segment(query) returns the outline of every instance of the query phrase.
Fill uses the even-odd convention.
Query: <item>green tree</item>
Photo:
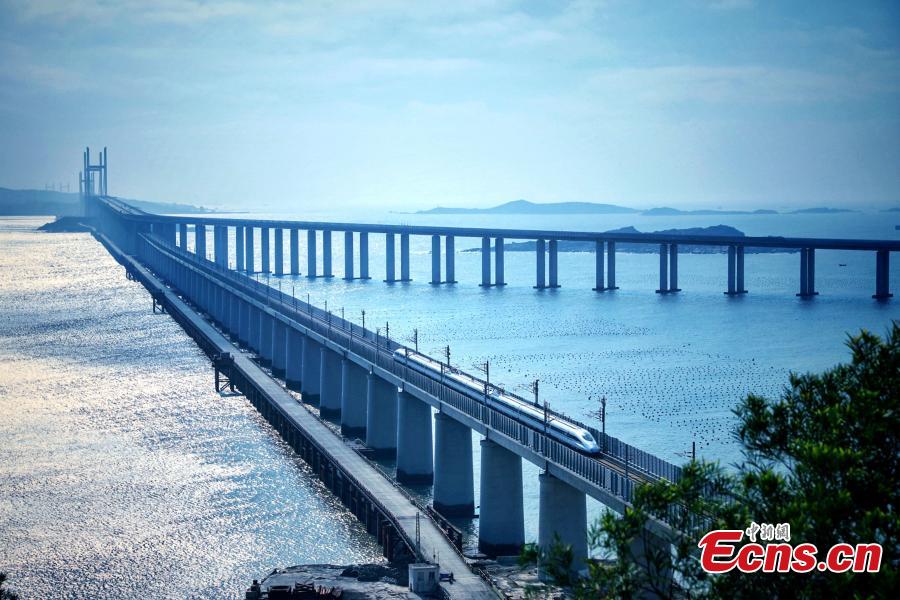
[[[6,573],[0,572],[0,600],[18,600],[18,595],[11,591],[6,588],[7,577]]]
[[[779,400],[750,395],[734,411],[738,419],[737,435],[746,459],[732,473],[713,463],[699,461],[686,464],[683,478],[677,483],[662,481],[640,487],[632,507],[623,516],[607,514],[589,531],[590,546],[616,554],[613,564],[590,563],[589,577],[575,584],[574,592],[581,597],[632,597],[650,594],[665,598],[814,598],[827,597],[866,598],[897,597],[900,544],[898,540],[900,497],[900,324],[894,321],[885,339],[864,331],[848,340],[852,360],[820,374],[792,375]],[[792,544],[816,543],[820,558],[835,543],[880,543],[883,549],[880,573],[745,574],[736,570],[711,577],[700,568],[696,543],[710,529],[744,529],[751,523],[790,523]],[[647,543],[649,520],[665,518],[677,532],[661,540],[673,548],[670,552],[659,552],[660,544]]]

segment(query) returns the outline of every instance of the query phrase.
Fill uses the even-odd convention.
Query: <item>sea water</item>
[[[166,315],[153,315],[144,288],[125,280],[122,271],[87,234],[36,234],[37,220],[3,220],[0,265],[0,400],[4,493],[0,498],[0,570],[8,570],[22,591],[39,591],[60,583],[70,596],[114,596],[114,586],[123,586],[121,596],[164,595],[222,596],[272,567],[301,562],[348,562],[374,558],[379,550],[345,510],[322,489],[300,461],[242,397],[214,394],[207,359]],[[846,336],[865,328],[881,334],[900,315],[895,302],[874,302],[874,253],[817,251],[817,298],[799,300],[799,254],[747,254],[745,296],[726,297],[726,260],[723,254],[682,254],[679,258],[679,294],[658,295],[658,255],[617,253],[617,292],[594,293],[594,255],[587,253],[559,253],[560,290],[535,290],[534,252],[506,252],[506,287],[481,289],[481,260],[479,239],[456,239],[456,285],[431,286],[430,238],[411,238],[411,283],[384,284],[384,235],[370,235],[370,281],[343,281],[343,235],[332,235],[335,278],[306,278],[306,235],[301,233],[300,276],[268,277],[268,283],[359,323],[365,310],[366,325],[412,345],[411,332],[417,328],[420,350],[437,356],[449,345],[453,363],[471,372],[488,362],[492,381],[531,398],[530,383],[539,380],[539,401],[598,427],[599,398],[606,397],[606,432],[674,463],[684,462],[695,440],[698,456],[730,465],[742,457],[733,437],[733,408],[748,392],[777,397],[791,372],[819,371],[847,359]],[[251,216],[267,218],[600,231],[633,225],[642,231],[726,224],[753,235],[898,239],[894,213],[648,217],[637,215],[499,216],[495,215],[308,214]],[[537,536],[538,468],[524,465],[526,539]],[[478,520],[458,522],[471,534],[466,546],[474,547]],[[479,488],[478,440],[473,436],[476,502]],[[891,288],[898,290],[900,271],[896,259],[891,270]],[[602,508],[588,503],[593,518]],[[431,490],[416,490],[426,501]]]

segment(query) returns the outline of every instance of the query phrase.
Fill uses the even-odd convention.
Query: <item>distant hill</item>
[[[40,190],[16,190],[0,187],[0,215],[9,216],[73,216],[79,212],[79,194]],[[213,212],[207,209],[186,204],[168,203],[123,199],[134,206],[143,210],[156,213],[177,213],[192,214]]]
[[[650,233],[674,236],[723,236],[746,237],[743,232],[735,228],[724,225],[717,225],[708,227],[697,228],[671,229],[656,231]],[[595,252],[596,247],[593,241],[575,241],[559,240],[558,245],[559,252]],[[636,253],[655,253],[659,251],[659,246],[652,244],[621,242],[616,242],[617,251]],[[727,252],[727,246],[718,246],[683,244],[679,244],[679,252],[683,253],[708,254]],[[533,252],[536,248],[536,241],[525,241],[504,243],[504,249],[513,252]],[[747,247],[745,253],[797,252],[793,249],[763,248]],[[642,233],[634,227],[631,226],[608,231],[602,233],[625,233],[629,234]],[[480,252],[482,248],[469,248],[463,252]]]
[[[419,211],[415,214],[533,214],[639,214],[647,216],[715,215],[779,214],[774,210],[761,209],[752,211],[704,209],[696,210],[682,210],[669,207],[661,207],[643,210],[618,205],[586,202],[572,202],[536,203],[520,199],[489,208],[442,207]]]
[[[794,211],[790,214],[825,214],[848,213],[860,212],[855,210],[841,208],[819,207],[814,208],[800,209]]]
[[[683,210],[667,207],[661,207],[642,211],[641,214],[645,216],[671,216],[694,215],[734,215],[767,214],[779,214],[777,210],[760,209],[752,211],[736,210],[703,209],[697,210]]]
[[[640,212],[638,210],[617,205],[583,202],[534,203],[526,200],[520,199],[489,208],[466,208],[438,207],[418,212],[415,214],[628,214]]]

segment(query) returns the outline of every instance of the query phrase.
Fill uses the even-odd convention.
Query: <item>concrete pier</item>
[[[441,283],[440,246],[440,235],[431,235],[431,258],[432,262],[431,277],[430,284],[436,285]]]
[[[359,232],[359,278],[365,280],[370,279],[369,272],[369,257],[368,232]]]
[[[678,244],[669,244],[669,292],[678,292],[682,290],[678,286]],[[741,247],[739,254],[741,262],[743,259],[743,247]],[[739,281],[739,289],[743,289],[743,281]],[[742,274],[743,272],[743,266],[738,270]]]
[[[522,472],[522,458],[487,438],[480,441],[481,451],[480,501],[479,520],[479,551],[490,556],[507,556],[519,554],[524,543],[524,526]]]
[[[235,226],[235,237],[236,259],[235,270],[240,272],[245,270],[245,235],[243,226]]]
[[[535,289],[542,289],[546,288],[545,263],[545,240],[539,238],[536,242],[536,280]]]
[[[728,283],[726,295],[732,296],[748,293],[744,286],[744,249],[743,245],[730,245],[728,248],[727,259],[728,263],[727,267],[728,279]]]
[[[328,278],[333,277],[332,266],[332,247],[331,230],[322,230],[322,248],[323,276]]]
[[[299,230],[292,228],[289,233],[290,257],[290,271],[291,275],[300,275],[299,260]]]
[[[259,356],[261,353],[261,348],[262,332],[259,325],[260,321],[260,310],[254,306],[251,305],[248,322],[250,348]]]
[[[250,326],[252,310],[250,304],[243,301],[239,302],[239,340],[244,347],[251,348],[251,343]]]
[[[344,280],[350,280],[354,279],[354,247],[353,233],[347,230],[344,234]]]
[[[275,254],[274,259],[274,272],[276,276],[280,276],[284,275],[284,230],[280,228],[274,228],[274,250]]]
[[[284,323],[278,319],[273,319],[272,340],[272,369],[273,375],[280,378],[284,378],[286,373],[286,333],[287,329]]]
[[[606,289],[605,285],[604,252],[604,240],[597,240],[595,243],[595,286],[592,291],[605,291]]]
[[[504,247],[505,240],[501,237],[496,237],[494,244],[495,272],[495,286],[506,286],[505,280]]]
[[[403,232],[400,237],[400,247],[401,255],[400,259],[401,267],[401,281],[406,282],[411,281],[410,277],[409,262],[410,261],[409,254],[409,234]]]
[[[255,266],[254,232],[254,227],[248,226],[245,229],[245,244],[246,254],[245,261],[246,259],[245,267],[248,274],[256,273]]]
[[[397,468],[396,477],[399,482],[408,484],[429,485],[433,482],[433,460],[432,415],[431,407],[424,402],[401,390],[397,390]]]
[[[637,597],[642,598],[659,598],[658,590],[669,590],[671,585],[672,573],[670,568],[659,568],[663,566],[672,564],[666,559],[671,556],[672,546],[666,541],[644,529],[631,543],[628,548],[629,558],[647,573],[649,579],[641,590]]]
[[[188,228],[186,223],[178,223],[178,245],[181,249],[186,251],[188,250],[187,239],[187,232]]]
[[[366,440],[366,444],[372,451],[374,456],[381,457],[392,457],[396,456],[397,432],[397,388],[370,372],[367,376]]]
[[[620,289],[616,285],[616,245],[614,241],[609,241],[607,244],[607,285],[606,290],[615,290]]]
[[[464,425],[441,413],[436,413],[434,417],[435,433],[435,447],[433,505],[436,510],[447,517],[463,516],[467,517],[474,515],[474,492],[472,458],[472,445],[471,430]]]
[[[286,343],[285,362],[286,366],[285,381],[287,388],[296,391],[300,391],[302,387],[301,383],[303,366],[303,337],[296,329],[290,328],[287,330]]]
[[[260,227],[260,242],[261,264],[261,273],[271,273],[270,264],[270,229],[267,227]]]
[[[261,364],[267,367],[272,366],[273,353],[272,355],[273,345],[273,332],[272,319],[265,311],[259,311],[260,345],[260,350],[259,354],[261,358]]]
[[[341,411],[341,433],[348,437],[359,437],[364,438],[366,434],[368,390],[367,372],[351,361],[343,359],[342,364]]]
[[[572,567],[575,573],[584,567],[584,559],[587,555],[587,532],[586,495],[544,471],[539,476],[540,495],[539,500],[539,523],[538,544],[544,552],[551,548],[556,537],[563,543],[572,547],[574,559]]]
[[[455,237],[451,235],[447,235],[445,238],[445,255],[446,279],[445,283],[452,284],[458,283],[455,279]]]
[[[559,288],[560,286],[558,282],[558,241],[552,238],[549,242],[548,262],[549,264],[549,288]]]
[[[307,277],[314,278],[317,276],[317,257],[316,230],[307,230]]]
[[[313,403],[318,400],[320,393],[320,345],[307,336],[303,337],[303,365],[301,379],[301,394],[304,402]]]
[[[890,253],[886,250],[878,250],[876,253],[876,291],[872,298],[880,300],[885,300],[894,296],[890,292],[890,272],[889,259]]]
[[[800,252],[800,291],[797,296],[806,298],[810,298],[819,294],[815,289],[815,248],[803,248]]]
[[[323,347],[320,351],[320,395],[319,406],[321,416],[325,418],[334,418],[339,416],[341,412],[342,378],[342,356],[333,351]]]
[[[395,266],[396,268],[395,251],[395,235],[392,233],[385,233],[386,263],[386,273],[385,282],[392,283],[396,281]]]
[[[483,237],[482,240],[481,255],[482,261],[482,273],[480,286],[485,287],[491,286],[491,260],[490,237]]]
[[[669,267],[668,258],[668,244],[662,243],[664,244],[660,244],[659,253],[659,287],[656,291],[656,293],[666,293],[669,291],[668,276]]]

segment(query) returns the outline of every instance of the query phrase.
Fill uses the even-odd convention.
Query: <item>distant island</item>
[[[795,210],[790,214],[824,214],[849,213],[860,212],[856,210],[838,208],[818,207],[816,208],[811,208]]]
[[[561,214],[639,214],[643,216],[705,216],[728,215],[763,215],[786,214],[825,214],[859,212],[850,209],[821,207],[795,210],[785,213],[770,209],[744,210],[714,209],[683,210],[670,207],[660,207],[642,210],[618,205],[588,202],[565,202],[537,203],[519,199],[488,208],[446,207],[438,207],[418,211],[414,214],[431,215],[479,214],[511,214],[534,215]]]
[[[43,190],[33,190],[29,189],[17,190],[0,187],[0,216],[76,216],[80,211],[80,194]],[[214,212],[211,210],[186,204],[169,203],[123,199],[132,205],[148,212],[161,213],[198,214]]]
[[[584,202],[533,203],[524,199],[520,199],[489,208],[466,208],[438,207],[427,210],[418,211],[414,214],[631,214],[641,212],[635,209],[616,205]]]
[[[744,233],[736,228],[724,225],[717,225],[708,227],[660,230],[649,233],[673,236],[722,236],[745,237]],[[704,254],[727,253],[728,246],[719,246],[688,244],[679,244],[679,252],[683,253]],[[559,252],[595,252],[595,243],[591,241],[577,241],[559,240],[558,245]],[[617,242],[616,247],[617,251],[633,253],[657,253],[659,249],[658,245],[643,243]],[[504,250],[515,252],[532,252],[536,250],[536,241],[524,241],[522,242],[508,242],[504,244]],[[763,248],[747,246],[744,252],[753,254],[772,253],[794,253],[797,249]],[[633,234],[643,233],[633,227],[629,226],[604,232],[614,234],[618,233]],[[480,252],[481,248],[467,248],[462,252]]]

